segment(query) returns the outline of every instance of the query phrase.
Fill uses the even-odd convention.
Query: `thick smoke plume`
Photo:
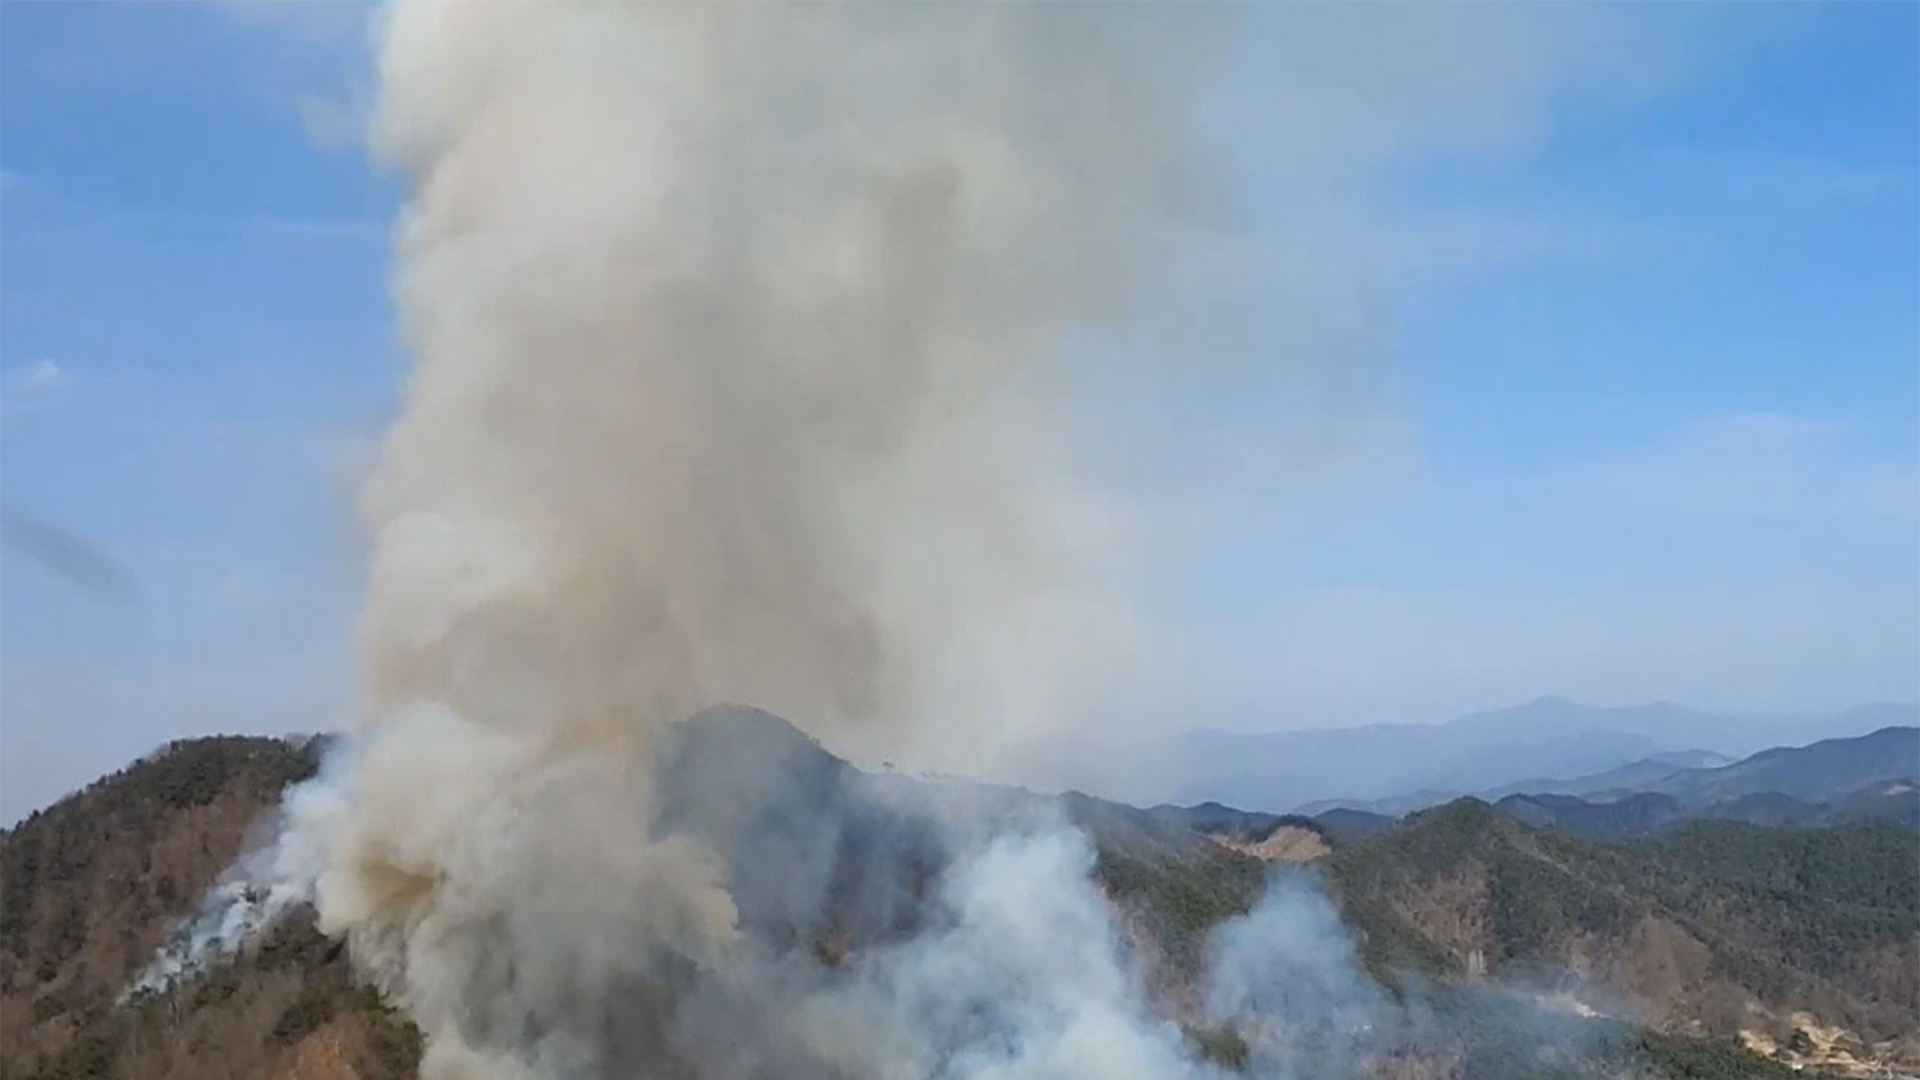
[[[319,778],[288,798],[276,844],[235,871],[147,976],[157,987],[302,901],[428,1037],[422,1080],[1177,1080],[1218,1075],[1182,1024],[1265,1080],[1389,1073],[1455,1015],[1403,1007],[1366,979],[1326,897],[1298,881],[1277,882],[1249,915],[1217,928],[1186,1000],[1153,1000],[1157,953],[1119,931],[1093,875],[1096,853],[1053,802],[853,770],[783,725],[721,703],[761,705],[861,759],[967,763],[1082,711],[1086,692],[1134,658],[1128,581],[1143,532],[1099,483],[1161,451],[1110,445],[1124,402],[1091,431],[1084,405],[1138,394],[1142,364],[1108,371],[1085,344],[1133,317],[1236,351],[1203,302],[1181,231],[1223,220],[1195,119],[1233,43],[1229,9],[1215,5],[410,3],[382,12],[374,148],[408,183],[394,285],[413,372],[362,499],[373,559],[363,618],[366,717]],[[1372,337],[1364,279],[1408,254],[1369,224],[1382,178],[1418,155],[1523,142],[1585,49],[1585,9],[1404,7],[1383,23],[1368,9],[1282,5],[1259,13],[1283,25],[1257,68],[1279,72],[1285,92],[1259,96],[1272,191],[1259,254],[1284,372],[1355,367]],[[1516,1039],[1510,1060],[1571,1039]],[[1283,413],[1311,412],[1313,377]]]
[[[397,295],[416,369],[363,504],[377,546],[363,624],[372,710],[383,722],[425,704],[512,740],[643,743],[647,732],[719,701],[750,701],[808,726],[898,749],[906,725],[947,746],[981,742],[979,730],[936,735],[949,724],[1020,724],[1049,703],[1032,655],[1054,632],[1099,630],[1079,615],[1106,614],[1085,578],[1114,534],[1074,474],[1067,333],[1122,313],[1150,288],[1176,212],[1203,186],[1188,119],[1219,46],[1210,16],[1162,11],[1119,20],[1062,7],[581,4],[400,4],[385,29],[377,145],[410,179],[413,193],[398,244]]]
[[[591,4],[401,3],[385,14],[375,144],[411,187],[397,244],[396,293],[414,371],[362,504],[375,547],[363,620],[368,716],[343,791],[293,826],[327,853],[315,890],[323,930],[340,934],[428,1034],[427,1077],[774,1076],[1167,1076],[1180,1044],[1144,1022],[1078,858],[1047,837],[964,852],[928,901],[946,920],[835,983],[745,929],[718,845],[660,825],[655,749],[665,727],[721,701],[764,705],[845,746],[954,752],[1062,708],[1080,672],[1053,663],[1125,627],[1096,586],[1117,534],[1076,474],[1069,333],[1122,315],[1153,283],[1170,232],[1207,180],[1189,143],[1191,111],[1226,39],[1212,13],[1137,10],[1124,19],[1072,6]]]

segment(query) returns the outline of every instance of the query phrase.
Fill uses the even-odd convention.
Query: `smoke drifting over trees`
[[[383,12],[373,146],[409,186],[395,253],[395,293],[413,369],[361,502],[373,556],[362,621],[365,723],[322,776],[289,798],[269,874],[315,902],[320,924],[426,1033],[426,1080],[839,1077],[980,1080],[1209,1076],[1217,1069],[1155,1005],[1092,877],[1093,849],[1053,815],[988,813],[880,784],[860,797],[889,806],[936,855],[911,889],[914,917],[879,921],[851,952],[820,949],[757,912],[819,913],[811,892],[850,836],[842,809],[821,818],[820,861],[752,884],[729,806],[767,801],[793,783],[744,738],[697,776],[729,796],[695,815],[676,814],[691,780],[662,749],[679,721],[726,701],[768,707],[836,747],[966,764],[1076,717],[1090,689],[1147,654],[1131,575],[1150,559],[1149,534],[1085,461],[1083,403],[1104,381],[1075,340],[1147,309],[1172,328],[1195,289],[1177,278],[1179,229],[1223,217],[1196,118],[1231,52],[1236,11],[1208,6],[410,4]],[[1232,1027],[1263,1076],[1320,1075],[1356,1064],[1387,1004],[1360,972],[1325,900],[1289,888],[1225,929],[1199,1019]],[[1302,251],[1353,218],[1342,197],[1394,159],[1393,145],[1337,130],[1338,116],[1282,113],[1298,154],[1281,176],[1301,192]],[[1276,310],[1302,312],[1299,347],[1263,367],[1262,378],[1337,367],[1364,350],[1326,292],[1352,282],[1284,261]],[[1302,64],[1309,104],[1327,80],[1417,100],[1433,70],[1346,72]],[[1491,142],[1527,119],[1500,106],[1435,120],[1435,144]],[[1315,16],[1301,20],[1292,48],[1341,35]],[[860,871],[877,877],[899,837],[887,833]]]
[[[397,245],[396,293],[415,368],[362,504],[375,545],[363,621],[368,721],[335,797],[295,801],[287,843],[315,852],[321,928],[342,935],[426,1032],[428,1076],[788,1075],[817,1060],[820,1075],[1166,1075],[1180,1044],[1143,1016],[1086,873],[1087,849],[1057,830],[990,842],[958,859],[938,892],[950,924],[892,946],[842,979],[812,986],[741,927],[723,853],[688,833],[657,829],[653,751],[664,727],[716,702],[749,701],[874,748],[979,743],[988,722],[1019,732],[1087,672],[1048,642],[1122,625],[1088,573],[1120,537],[1074,472],[1064,336],[1122,311],[1151,281],[1170,213],[1205,174],[1188,144],[1191,109],[1225,42],[1218,17],[1162,11],[1123,21],[1068,7],[664,7],[587,4],[398,5],[383,25],[375,146],[408,177],[411,195]]]

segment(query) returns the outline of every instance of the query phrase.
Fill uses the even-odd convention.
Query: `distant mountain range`
[[[1739,759],[1711,751],[1695,750],[1657,754],[1595,774],[1567,779],[1531,778],[1500,786],[1481,793],[1484,798],[1497,798],[1514,794],[1550,794],[1586,797],[1604,792],[1639,790],[1687,770],[1716,768],[1733,764]]]
[[[1520,821],[1602,839],[1629,839],[1651,835],[1683,820],[1697,818],[1733,820],[1759,825],[1833,825],[1856,821],[1887,820],[1920,827],[1920,727],[1887,727],[1862,736],[1822,740],[1803,747],[1773,747],[1736,762],[1725,762],[1710,754],[1662,755],[1585,777],[1546,781],[1525,781],[1479,793],[1479,797]],[[1303,807],[1299,810],[1335,832],[1370,834],[1388,830],[1396,816],[1423,808],[1419,795],[1365,804]],[[1716,762],[1702,767],[1674,767],[1677,760]]]
[[[1778,793],[1813,802],[1829,802],[1881,781],[1920,779],[1920,726],[1889,726],[1860,737],[1827,739],[1802,747],[1777,747],[1757,753],[1745,760],[1716,768],[1684,770],[1645,785],[1642,789],[1672,795],[1684,805],[1694,809],[1750,795]]]
[[[1595,707],[1549,696],[1509,708],[1478,713],[1440,724],[1391,724],[1251,733],[1198,731],[1117,749],[1061,748],[1036,759],[1067,763],[1035,781],[1049,787],[1083,790],[1136,803],[1197,803],[1211,801],[1263,810],[1317,814],[1338,806],[1399,814],[1466,795],[1559,794],[1586,796],[1603,791],[1634,791],[1684,770],[1726,765],[1766,748],[1862,734],[1883,728],[1920,725],[1920,704],[1883,702],[1823,717],[1740,718],[1708,713],[1665,702],[1629,707]]]

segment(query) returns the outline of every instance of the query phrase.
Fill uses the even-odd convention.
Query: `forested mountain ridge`
[[[1471,799],[1415,817],[1390,833],[1363,840],[1315,822],[1213,806],[1146,810],[1075,796],[1058,804],[1096,842],[1098,877],[1129,935],[1151,942],[1153,989],[1172,1001],[1185,994],[1215,925],[1250,908],[1278,866],[1318,877],[1338,900],[1369,970],[1397,993],[1423,994],[1431,1012],[1461,1025],[1450,1049],[1375,1061],[1372,1076],[1450,1075],[1501,1056],[1501,1032],[1474,1033],[1500,986],[1573,995],[1585,1010],[1617,1016],[1606,1053],[1570,1076],[1749,1076],[1768,1066],[1734,1045],[1743,1031],[1790,1058],[1804,1027],[1845,1029],[1842,1050],[1887,1061],[1903,1055],[1915,1015],[1916,884],[1896,872],[1917,854],[1911,830],[1865,824],[1819,834],[1724,823],[1694,824],[1640,847],[1603,844],[1527,827]],[[382,1080],[413,1075],[420,1050],[416,1031],[352,976],[342,948],[317,934],[307,914],[284,921],[237,957],[160,994],[122,996],[160,942],[268,821],[281,789],[317,768],[320,747],[268,739],[218,738],[178,742],[0,834],[0,1039],[8,1078],[67,1080],[228,1077],[246,1080]],[[768,776],[754,781],[772,813],[799,799],[828,807],[835,786],[858,774],[781,724],[759,721]],[[1232,1032],[1193,1030],[1193,1039],[1228,1066],[1238,1061]],[[998,806],[995,789],[972,785],[950,797]],[[1651,1019],[1657,1030],[1640,1034],[1628,1017]],[[1049,798],[998,791],[1021,802]]]

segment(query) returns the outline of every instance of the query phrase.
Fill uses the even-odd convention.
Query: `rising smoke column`
[[[294,809],[294,841],[325,852],[316,893],[323,929],[338,934],[428,1033],[428,1077],[601,1076],[676,1037],[630,1018],[666,1016],[655,999],[726,986],[751,969],[719,861],[698,843],[651,829],[650,750],[661,728],[717,701],[748,701],[865,746],[962,748],[1055,707],[1080,671],[1041,669],[1056,638],[1092,635],[1118,614],[1082,572],[1108,558],[1109,520],[1074,473],[1065,336],[1150,294],[1172,220],[1203,188],[1188,117],[1224,41],[1214,12],[1045,6],[419,3],[384,14],[375,146],[410,185],[396,247],[395,290],[414,370],[362,502],[374,552],[363,620],[368,720],[336,797]],[[1021,1068],[963,1068],[964,1047],[943,1052],[942,1075],[1025,1075]]]

